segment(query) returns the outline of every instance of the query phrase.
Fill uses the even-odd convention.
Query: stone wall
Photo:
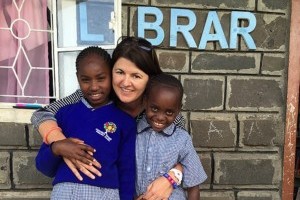
[[[190,131],[196,149],[208,175],[207,181],[201,185],[201,200],[277,200],[281,199],[282,165],[284,129],[285,124],[286,74],[288,65],[289,1],[273,0],[204,1],[193,0],[123,0],[122,15],[122,35],[137,35],[137,6],[157,6],[164,14],[164,21],[162,25],[165,31],[169,29],[169,14],[170,8],[180,8],[191,9],[197,16],[199,26],[203,26],[208,12],[214,10],[218,12],[227,40],[230,26],[230,12],[235,10],[244,11],[249,11],[255,14],[257,21],[256,28],[251,34],[258,49],[252,51],[248,50],[243,40],[239,39],[238,49],[232,50],[221,49],[219,43],[209,43],[204,50],[190,49],[182,37],[178,37],[178,48],[170,48],[168,43],[169,39],[167,33],[163,43],[156,50],[158,54],[160,63],[164,71],[173,74],[181,80],[184,86],[183,114],[186,118],[186,128]],[[0,126],[0,199],[48,199],[51,189],[51,179],[45,177],[34,168],[34,158],[42,140],[29,124],[2,122]],[[202,29],[191,32],[198,44]]]

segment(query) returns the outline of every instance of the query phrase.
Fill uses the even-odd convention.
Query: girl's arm
[[[55,115],[59,109],[67,105],[75,103],[79,101],[83,97],[81,90],[78,90],[71,95],[64,98],[54,102],[47,106],[34,112],[31,118],[31,121],[33,125],[38,131],[42,137],[44,142],[50,144],[55,141],[62,140],[66,138],[62,132],[57,123],[55,117]],[[79,154],[79,160],[73,159],[69,159],[63,156],[66,154],[69,152],[61,152],[61,154],[64,158],[64,160],[70,169],[71,169],[78,179],[82,179],[77,169],[78,169],[91,178],[95,177],[89,172],[96,174],[101,173],[93,166],[87,168],[84,164],[88,164],[95,159],[91,155],[87,154]],[[80,152],[84,152],[84,148],[83,150],[81,145],[76,145]],[[96,164],[95,167],[100,167],[100,164]]]

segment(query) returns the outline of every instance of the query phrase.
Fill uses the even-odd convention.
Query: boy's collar
[[[152,129],[150,125],[147,121],[146,119],[146,115],[143,115],[142,119],[140,119],[137,125],[137,130],[138,134],[146,130],[147,129]],[[176,128],[175,124],[173,122],[172,124],[159,133],[162,133],[169,136],[173,134]]]

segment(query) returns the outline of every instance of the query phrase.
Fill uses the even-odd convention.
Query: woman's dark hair
[[[104,49],[100,48],[102,47],[94,46],[89,46],[81,51],[78,55],[76,59],[76,69],[78,72],[79,63],[85,58],[90,55],[97,55],[101,58],[107,63],[110,68],[112,67],[111,62],[111,57],[109,53]]]
[[[149,77],[162,73],[162,71],[159,65],[158,59],[154,49],[151,43],[146,40],[146,39],[138,37],[131,37],[127,36],[129,37],[124,37],[120,38],[122,42],[118,43],[118,44],[113,52],[112,57],[112,66],[116,63],[118,59],[122,57],[129,60],[135,64],[139,69],[146,73]]]
[[[144,97],[148,98],[151,91],[155,86],[165,87],[177,90],[179,95],[180,101],[180,106],[183,96],[183,87],[180,81],[175,77],[169,74],[163,73],[156,75],[151,77],[148,82],[146,86],[145,93]]]

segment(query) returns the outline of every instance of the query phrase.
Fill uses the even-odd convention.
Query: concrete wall
[[[197,150],[208,175],[207,181],[201,185],[201,200],[276,200],[281,199],[282,164],[286,98],[286,75],[288,63],[289,9],[289,1],[275,0],[204,1],[194,0],[123,0],[122,27],[122,35],[137,35],[137,6],[158,6],[164,14],[163,28],[169,30],[169,12],[172,7],[190,9],[196,13],[199,25],[203,27],[208,11],[217,10],[225,33],[228,40],[230,20],[230,12],[236,10],[249,11],[255,14],[257,21],[257,26],[251,34],[254,39],[257,49],[253,51],[248,50],[243,40],[239,40],[238,49],[232,50],[222,50],[218,43],[209,43],[204,52],[197,49],[189,49],[183,38],[179,37],[178,48],[169,48],[167,33],[163,44],[156,48],[163,71],[171,73],[178,77],[183,83],[185,92],[183,106],[183,112],[187,122],[186,126],[193,138],[194,145]],[[34,159],[41,140],[30,124],[24,123],[0,122],[0,199],[47,199],[51,190],[51,180],[38,173],[34,166]],[[202,30],[191,32],[198,44]]]

